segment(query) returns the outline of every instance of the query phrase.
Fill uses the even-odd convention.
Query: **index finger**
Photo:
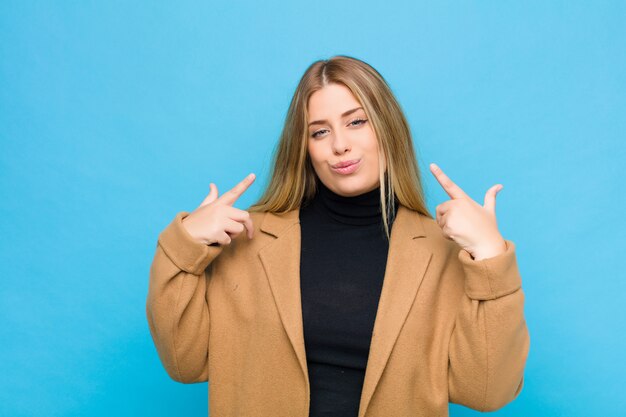
[[[251,173],[234,187],[228,191],[223,194],[217,199],[224,203],[232,206],[235,202],[249,187],[255,179],[255,174]]]
[[[436,164],[432,163],[431,162],[430,167],[431,171],[446,193],[453,199],[460,198],[464,198],[468,197],[466,193],[447,176]]]

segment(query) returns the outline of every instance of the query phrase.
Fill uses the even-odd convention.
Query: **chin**
[[[370,191],[374,189],[378,185],[374,185],[354,184],[339,184],[335,182],[334,185],[334,189],[337,189],[336,193],[341,195],[348,196],[354,196],[362,194]]]

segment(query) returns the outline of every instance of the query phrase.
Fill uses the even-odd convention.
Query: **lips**
[[[344,168],[359,162],[359,159],[355,159],[353,160],[343,161],[338,163],[334,165],[331,166],[334,168]]]
[[[361,164],[361,160],[359,159],[360,160],[346,161],[335,165],[345,165],[342,167],[334,167],[330,168],[336,173],[340,175],[349,175],[355,172],[360,168]]]

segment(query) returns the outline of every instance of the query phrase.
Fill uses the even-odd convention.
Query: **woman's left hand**
[[[436,207],[436,219],[446,238],[454,241],[462,248],[469,252],[475,261],[496,256],[506,251],[506,242],[498,230],[495,212],[496,194],[504,187],[500,184],[496,184],[486,192],[483,206],[473,200],[457,185],[435,164],[431,162],[430,170],[451,199],[441,204]]]

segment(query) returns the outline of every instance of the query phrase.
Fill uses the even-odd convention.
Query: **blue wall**
[[[498,223],[503,236],[516,242],[526,298],[526,318],[532,336],[524,390],[515,401],[492,416],[606,416],[624,413],[626,276],[619,257],[624,256],[624,198],[626,101],[626,3],[618,1],[471,1],[300,2],[234,2],[10,1],[0,2],[0,356],[0,416],[172,416],[207,416],[207,384],[183,385],[170,380],[159,361],[149,333],[144,311],[149,269],[158,234],[180,210],[193,210],[209,192],[209,181],[225,191],[251,171],[259,177],[236,206],[244,209],[258,197],[269,173],[269,161],[293,90],[304,69],[314,60],[344,53],[367,61],[383,74],[400,100],[412,127],[431,209],[448,198],[427,168],[434,161],[478,202],[496,182],[505,185],[497,198]],[[451,416],[472,416],[480,414],[460,406],[451,406]]]

